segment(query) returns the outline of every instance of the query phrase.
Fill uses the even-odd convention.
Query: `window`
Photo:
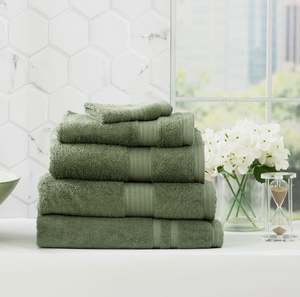
[[[172,53],[171,58],[173,67],[171,76],[172,84],[172,102],[177,111],[194,111],[196,126],[202,133],[207,127],[216,130],[231,127],[236,121],[247,118],[261,124],[265,122],[272,122],[280,124],[285,146],[291,151],[289,171],[296,172],[300,179],[300,0],[172,0]],[[294,188],[294,197],[300,196],[300,184],[296,178]],[[299,212],[300,220],[300,201],[295,199],[294,210]]]

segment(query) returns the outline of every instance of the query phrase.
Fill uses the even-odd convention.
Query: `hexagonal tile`
[[[151,58],[159,54],[165,50],[169,48],[169,23],[163,18],[156,13],[150,12],[132,23],[132,47],[134,48],[146,56]]]
[[[57,125],[61,121],[63,116],[68,109],[74,112],[80,113],[84,113],[84,104],[87,100],[87,96],[77,90],[69,85],[64,87],[52,94],[49,98],[49,119]]]
[[[94,102],[102,104],[114,104],[121,105],[128,104],[129,102],[129,98],[127,94],[121,91],[117,88],[111,85],[101,90],[96,94],[91,97],[91,102]]]
[[[129,103],[132,104],[137,104],[148,101],[153,100],[166,100],[164,101],[170,102],[170,96],[167,95],[154,87],[149,85],[150,86],[148,86],[144,88],[140,91],[134,94],[129,97]]]
[[[113,0],[112,6],[114,10],[115,10],[132,20],[135,19],[144,14],[152,8],[152,0]]]
[[[68,0],[54,0],[48,1],[50,0],[29,0],[29,6],[31,9],[36,11],[41,14],[45,17],[49,19],[53,17],[68,8]]]
[[[91,43],[96,47],[110,55],[113,56],[128,47],[129,47],[130,41],[130,22],[122,18],[117,14],[111,11],[99,17],[92,22],[92,39]]]
[[[138,53],[132,50],[129,50],[124,53],[120,55],[113,59],[112,66],[112,74],[111,72],[112,80],[112,84],[113,84],[123,91],[129,94],[132,94],[137,91],[149,84],[150,84],[150,61]]]
[[[83,18],[70,10],[67,10],[51,20],[49,24],[49,30],[50,44],[63,52],[68,55],[72,55],[74,54],[88,45],[88,22]]]
[[[38,214],[37,208],[38,202],[38,200],[35,200],[37,201],[31,202],[28,206],[28,218],[35,219],[37,218]]]
[[[89,48],[87,48],[74,56],[70,58],[70,83],[86,94],[90,94],[98,90],[108,84],[108,69],[107,60],[97,53]]]
[[[0,171],[8,171],[8,169],[0,164]]]
[[[172,0],[153,0],[153,9],[158,12],[158,13],[164,17],[169,20],[170,18],[170,1]]]
[[[7,21],[4,20],[0,18],[0,49],[1,49],[6,46],[8,41],[7,40]]]
[[[49,151],[50,135],[51,129],[55,127],[55,126],[48,122],[47,123],[41,126],[29,134],[29,156],[37,162],[43,165],[47,168],[48,168],[49,164]]]
[[[94,1],[96,0],[70,0],[70,7],[77,11],[78,12],[91,19],[92,18],[109,9],[110,5],[110,1],[108,0],[100,0]]]
[[[27,10],[10,21],[9,32],[9,40],[10,44],[19,49],[28,55],[32,55],[47,45],[47,34],[48,36],[47,28],[47,24],[46,20],[39,16],[35,13],[29,10]]]
[[[151,76],[152,84],[159,88],[163,91],[168,94],[170,93],[170,51],[168,50],[163,53],[152,60]]]
[[[29,76],[30,82],[34,85],[39,89],[50,94],[68,83],[68,60],[65,56],[48,47],[41,51],[29,59]]]
[[[1,204],[0,211],[0,217],[3,218],[26,218],[27,216],[27,204],[26,204],[11,195]],[[18,185],[16,188],[17,189]]]
[[[17,92],[13,93],[11,96],[9,104],[9,114],[10,120],[18,124],[27,130],[30,131],[38,127],[47,121],[47,96],[41,92],[37,90],[31,86],[25,86]]]
[[[27,133],[18,128],[9,121],[0,127],[0,137],[1,141],[0,150],[0,163],[9,168],[14,165],[27,158],[28,154],[28,137]]]
[[[3,0],[5,1],[0,1],[0,15],[8,19],[12,18],[28,8],[28,0],[19,0],[7,1]]]
[[[7,95],[1,94],[0,92],[0,125],[4,124],[7,120],[8,122],[8,104]]]
[[[27,159],[22,162],[11,168],[11,171],[16,173],[21,176],[18,186],[14,189],[13,195],[26,203],[30,203],[38,199],[38,193],[37,186],[39,178],[48,171],[35,162],[29,159]]]
[[[28,66],[27,59],[22,55],[11,48],[7,47],[0,52],[0,89],[7,93],[11,93],[17,89],[28,83]]]

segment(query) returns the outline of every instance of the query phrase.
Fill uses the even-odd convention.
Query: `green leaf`
[[[254,169],[253,174],[255,178],[258,182],[263,183],[265,182],[265,180],[261,178],[261,174],[269,172],[279,172],[274,168],[276,167],[270,167],[266,165],[259,165],[261,166],[256,166]]]

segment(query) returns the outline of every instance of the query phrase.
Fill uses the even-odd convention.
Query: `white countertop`
[[[223,248],[219,249],[187,250],[86,250],[64,249],[42,249],[37,247],[35,243],[35,220],[29,219],[0,219],[0,291],[1,297],[33,296],[46,297],[62,297],[124,296],[139,297],[170,296],[174,297],[179,296],[190,297],[197,296],[239,296],[244,297],[256,295],[261,296],[280,296],[280,294],[300,294],[300,225],[297,221],[294,225],[295,235],[299,236],[295,242],[285,243],[276,243],[262,242],[261,237],[265,232],[247,233],[237,233],[225,232],[225,240]]]

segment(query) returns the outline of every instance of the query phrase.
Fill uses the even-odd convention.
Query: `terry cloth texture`
[[[171,105],[167,102],[163,100],[153,100],[134,105],[121,105],[103,104],[93,103],[89,102],[85,103],[85,112],[103,123],[127,122],[130,121],[144,121],[155,120],[163,116],[170,116],[173,109]]]
[[[104,124],[90,116],[85,114],[79,114],[69,111],[67,111],[58,127],[58,140],[63,143],[90,143],[115,145],[132,146],[136,147],[141,146],[168,147],[178,147],[186,145],[192,145],[194,137],[194,117],[192,113],[175,113],[168,117],[161,117],[156,120],[150,121],[136,121],[116,123]]]
[[[88,217],[80,217],[56,215],[39,215],[37,219],[37,245],[41,247],[50,248],[86,248],[109,249],[150,249],[155,248],[168,249],[172,248],[185,249],[215,248],[223,246],[223,231],[221,223],[218,221],[211,222],[198,220],[169,220],[145,218],[110,218]]]
[[[216,193],[213,183],[209,181],[201,183],[129,183],[106,181],[89,181],[69,179],[56,180],[48,173],[40,178],[38,185],[39,196],[38,209],[39,214],[57,214],[79,216],[114,217],[149,217],[171,219],[196,219],[213,221],[215,217],[216,203]]]
[[[50,165],[49,170],[52,176],[59,179],[68,178],[91,180],[135,182],[163,182],[186,183],[199,182],[204,183],[204,170],[205,166],[204,161],[204,145],[202,141],[201,133],[195,129],[193,145],[175,148],[139,147],[130,147],[100,144],[64,144],[58,141],[57,134],[57,127],[51,131],[50,142]]]

